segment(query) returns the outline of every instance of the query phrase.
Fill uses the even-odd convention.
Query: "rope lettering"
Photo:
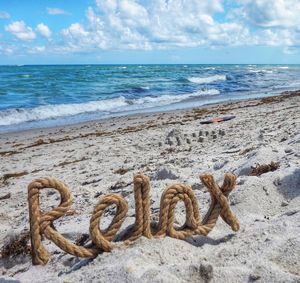
[[[128,209],[128,203],[124,198],[116,194],[107,195],[100,199],[95,207],[91,217],[89,230],[92,243],[89,247],[76,245],[61,235],[55,228],[53,222],[66,214],[70,210],[72,202],[72,196],[69,188],[62,182],[53,178],[48,177],[44,177],[35,180],[28,185],[28,197],[32,254],[32,262],[36,265],[40,264],[45,265],[49,260],[49,254],[42,242],[43,235],[65,252],[78,257],[95,257],[103,251],[108,252],[112,250],[113,246],[112,242],[116,237],[119,230],[126,217]],[[149,238],[156,237],[163,237],[167,236],[179,239],[183,239],[196,235],[207,235],[215,226],[219,215],[230,226],[233,231],[239,231],[239,222],[237,218],[231,210],[228,201],[229,193],[234,189],[236,182],[236,178],[233,174],[225,174],[223,185],[219,187],[212,175],[204,175],[200,176],[201,181],[207,188],[211,197],[211,202],[208,210],[202,221],[201,220],[197,199],[191,187],[187,185],[178,183],[170,186],[164,191],[161,197],[159,219],[158,223],[151,223],[150,196],[150,181],[147,176],[140,174],[134,177],[135,222],[130,232],[125,235],[123,240],[133,241],[142,236]],[[53,188],[59,192],[61,200],[59,206],[47,212],[42,212],[40,208],[39,192],[45,188]],[[181,201],[184,203],[186,210],[186,220],[184,225],[179,228],[174,228],[175,212],[176,204]],[[110,225],[103,232],[100,228],[100,221],[102,216],[106,209],[112,205],[116,205],[116,213]]]

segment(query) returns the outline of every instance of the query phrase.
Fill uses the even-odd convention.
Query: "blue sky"
[[[282,64],[300,63],[300,0],[239,0],[235,1],[207,0],[89,0],[64,1],[50,0],[41,1],[0,0],[0,64],[40,64],[93,63],[97,64],[160,63],[274,63]]]

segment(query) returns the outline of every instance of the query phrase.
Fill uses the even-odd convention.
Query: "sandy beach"
[[[203,216],[209,207],[210,195],[199,179],[199,174],[210,173],[221,184],[227,171],[237,175],[237,185],[229,199],[232,210],[239,219],[241,228],[236,233],[220,218],[216,226],[208,236],[194,236],[184,241],[171,238],[149,239],[142,237],[127,247],[120,243],[111,253],[102,253],[93,259],[79,258],[69,255],[47,240],[42,240],[50,253],[50,262],[44,266],[33,266],[30,254],[3,256],[0,260],[0,282],[244,282],[300,282],[300,90],[272,97],[218,104],[200,108],[114,118],[54,128],[38,129],[0,135],[0,241],[2,249],[29,231],[29,223],[27,197],[27,186],[33,180],[42,176],[55,177],[69,186],[74,197],[73,214],[59,219],[54,223],[57,230],[67,238],[75,241],[88,232],[92,209],[102,196],[111,193],[121,194],[129,203],[128,216],[120,229],[123,230],[135,221],[133,186],[133,176],[138,173],[146,174],[151,180],[151,209],[153,221],[158,218],[160,198],[164,189],[175,182],[186,183],[192,187],[196,196]],[[48,189],[41,196],[41,208],[46,211],[56,206],[59,201],[59,195]],[[251,175],[252,167],[272,162],[280,164],[278,169],[256,176]],[[234,119],[225,122],[203,125],[199,122],[215,117],[234,115]],[[176,222],[183,225],[185,218],[184,206],[178,205],[176,211]],[[102,227],[107,227],[112,218],[114,211],[102,218]]]

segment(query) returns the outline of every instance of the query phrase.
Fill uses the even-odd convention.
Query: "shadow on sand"
[[[300,169],[296,169],[291,173],[293,174],[288,175],[280,180],[279,186],[277,188],[279,192],[280,193],[287,199],[292,199],[297,197],[300,193]]]
[[[211,245],[219,245],[220,243],[224,243],[230,241],[234,236],[235,238],[235,234],[230,234],[218,239],[213,239],[207,236],[196,236],[185,239],[185,241],[192,245],[196,247],[200,247],[206,244]]]

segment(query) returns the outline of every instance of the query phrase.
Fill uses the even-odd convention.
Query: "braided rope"
[[[112,242],[115,238],[126,217],[128,209],[127,201],[122,197],[116,194],[112,194],[102,197],[95,207],[90,222],[90,226],[89,230],[92,243],[90,247],[79,246],[62,236],[55,228],[53,222],[63,216],[67,214],[71,207],[72,201],[71,193],[68,187],[62,182],[50,177],[45,177],[32,181],[28,187],[28,197],[31,241],[32,249],[32,258],[33,264],[46,264],[49,259],[49,254],[44,246],[42,242],[42,234],[64,251],[75,256],[82,257],[94,257],[103,251],[107,252],[111,251],[113,247]],[[183,239],[195,235],[207,235],[215,226],[219,216],[235,231],[239,231],[239,222],[237,218],[231,210],[228,201],[229,193],[234,189],[236,182],[236,177],[231,174],[225,174],[223,185],[220,188],[211,175],[204,175],[200,176],[202,183],[207,187],[211,197],[211,203],[207,212],[202,221],[200,214],[197,200],[191,187],[183,184],[174,184],[168,187],[162,194],[160,204],[160,212],[158,226],[156,230],[151,230],[150,195],[150,181],[148,177],[141,174],[134,176],[135,214],[136,218],[135,222],[127,240],[133,241],[142,236],[149,238],[168,236],[179,239]],[[39,191],[45,188],[52,188],[58,191],[62,202],[55,208],[45,213],[40,210],[39,197]],[[175,213],[176,205],[180,200],[184,203],[186,210],[186,217],[185,224],[179,228],[174,228]],[[100,228],[100,221],[103,214],[107,208],[112,205],[116,205],[116,213],[110,225],[102,232]]]
[[[90,222],[90,233],[93,244],[104,251],[107,252],[111,251],[112,247],[111,241],[115,236],[120,228],[125,219],[128,210],[128,206],[127,201],[120,196],[116,194],[112,194],[106,196],[99,201],[94,210]],[[99,225],[100,219],[106,208],[114,203],[117,207],[117,212],[108,228],[103,232],[100,230]]]
[[[149,238],[153,237],[151,233],[150,212],[150,181],[148,177],[141,174],[134,176],[134,188],[135,208],[135,212],[136,218],[133,231],[131,233],[129,240],[133,241],[142,236]]]

